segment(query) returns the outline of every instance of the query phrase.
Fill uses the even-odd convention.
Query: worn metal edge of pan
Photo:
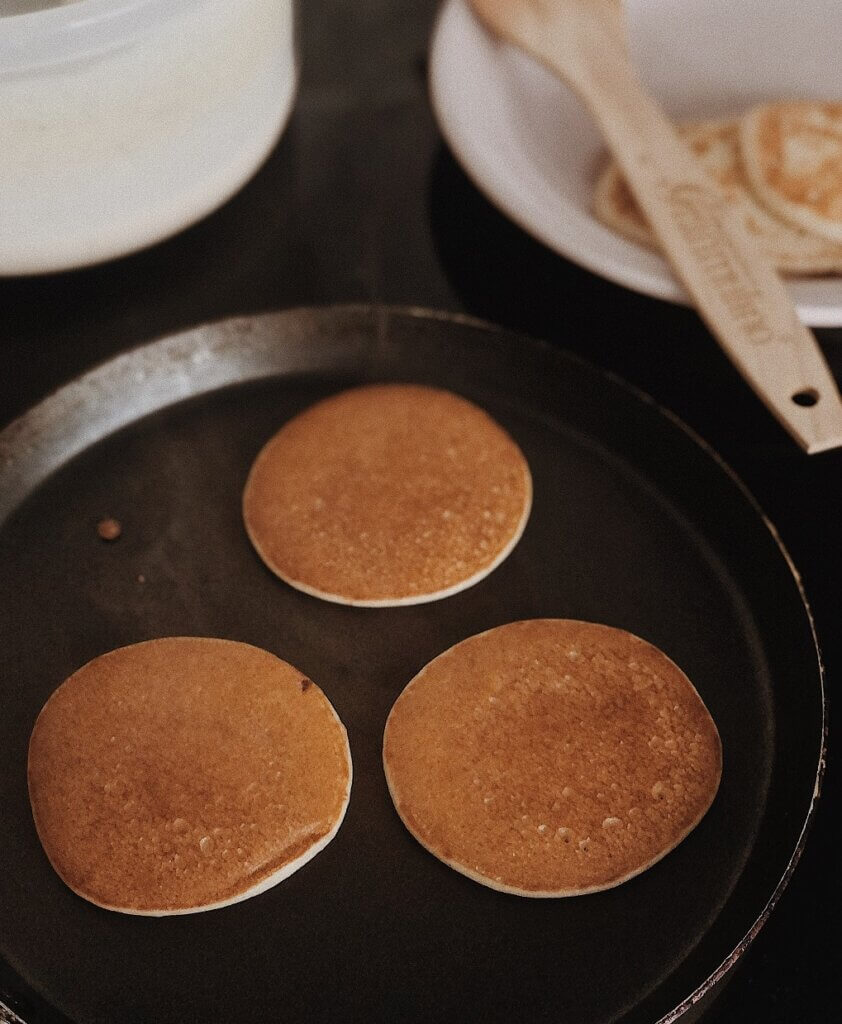
[[[236,339],[242,343],[251,334],[254,321],[284,323],[307,319],[328,325],[333,317],[357,317],[374,327],[378,338],[385,338],[392,319],[424,319],[463,325],[502,337],[514,333],[476,317],[420,307],[353,304],[304,307],[208,322],[143,344],[99,364],[56,390],[0,431],[0,526],[34,480],[24,471],[37,469],[36,485],[84,449],[139,418],[191,398],[237,383],[268,378],[281,371],[251,357],[245,344],[234,370],[251,369],[249,377],[233,371],[230,358],[221,373],[213,362],[214,351]],[[718,983],[732,970],[765,924],[794,872],[804,848],[821,791],[827,756],[828,715],[824,665],[810,605],[799,573],[776,528],[747,486],[719,453],[679,417],[620,376],[596,367],[576,354],[564,350],[564,358],[602,376],[658,412],[709,457],[728,478],[767,529],[792,576],[805,613],[817,660],[821,708],[821,739],[813,791],[796,844],[775,887],[748,930],[714,970],[690,994],[653,1024],[673,1024],[689,1010],[703,1006]],[[138,404],[114,404],[113,379],[141,381],[153,397]],[[68,443],[59,448],[39,446],[39,439],[49,427],[69,422],[78,430],[67,430]],[[11,994],[0,988],[0,1024],[28,1024],[13,1011]],[[562,354],[559,349],[543,340],[521,337],[545,355]],[[186,369],[176,376],[172,367],[179,359]],[[163,348],[168,358],[159,359]],[[118,396],[125,402],[125,389]]]
[[[655,1024],[673,1024],[687,1012],[711,995],[713,989],[736,965],[765,924],[790,880],[804,849],[820,796],[826,768],[828,732],[828,706],[825,679],[825,668],[813,615],[800,574],[776,527],[747,486],[719,453],[707,442],[677,416],[622,379],[616,378],[617,382],[638,393],[639,397],[652,401],[659,410],[707,453],[729,477],[753,508],[769,532],[783,557],[795,583],[803,605],[816,654],[821,698],[821,740],[813,794],[798,839],[781,877],[763,908],[744,936],[701,985],[672,1010],[660,1018]]]

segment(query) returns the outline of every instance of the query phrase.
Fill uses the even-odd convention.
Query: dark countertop
[[[296,110],[284,138],[255,178],[222,209],[179,236],[142,253],[96,268],[38,278],[0,280],[0,427],[68,379],[119,351],[186,326],[234,314],[336,302],[383,302],[466,312],[548,339],[630,380],[678,415],[716,448],[747,484],[779,531],[801,574],[822,645],[831,702],[842,662],[838,623],[842,569],[842,452],[805,457],[749,391],[692,312],[621,289],[550,253],[507,221],[472,187],[440,139],[427,99],[425,53],[435,9],[435,0],[311,0],[302,6],[303,82]],[[838,775],[832,756],[818,815],[800,865],[776,909],[727,987],[704,1019],[712,1024],[763,1019],[769,1024],[824,1021],[829,1015],[838,959],[825,939],[835,922],[836,856],[832,856],[831,817],[840,800]],[[842,379],[842,328],[816,332],[837,380]]]

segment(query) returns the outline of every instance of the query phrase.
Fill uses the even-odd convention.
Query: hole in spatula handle
[[[794,393],[791,397],[792,401],[796,404],[803,407],[810,407],[814,406],[818,403],[820,396],[819,392],[814,388],[805,388]]]

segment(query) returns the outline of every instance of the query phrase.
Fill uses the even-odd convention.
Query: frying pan
[[[792,563],[753,499],[711,450],[645,396],[561,350],[463,318],[384,308],[340,307],[264,315],[200,327],[121,355],[61,389],[0,434],[0,807],[0,1003],[25,1022],[206,1022],[233,1019],[305,1021],[575,1021],[579,1024],[650,1024],[698,1015],[770,913],[799,855],[822,775],[826,724],[822,673],[809,613]],[[589,619],[628,629],[659,646],[689,674],[718,724],[724,747],[724,777],[714,805],[693,834],[655,867],[616,889],[572,899],[533,901],[489,890],[446,868],[408,836],[389,801],[380,761],[383,725],[397,694],[427,661],[460,639],[505,622],[539,615]],[[324,689],[349,730],[355,779],[347,818],[331,846],[293,876],[260,897],[214,912],[158,920],[104,912],[72,894],[50,869],[33,828],[26,790],[26,746],[36,714],[55,686],[85,661],[114,647],[158,635],[215,635],[257,644],[292,662]],[[524,536],[512,555],[482,583],[440,602],[394,609],[359,609],[321,602],[284,585],[265,569],[246,539],[239,513],[242,486],[258,448],[282,423],[317,398],[374,379],[411,381],[449,387],[482,405],[515,437],[531,464],[536,499]],[[108,544],[97,535],[97,522],[110,515],[123,524],[120,539]]]

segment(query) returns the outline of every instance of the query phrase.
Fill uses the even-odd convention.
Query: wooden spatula
[[[715,185],[677,134],[660,108],[639,82],[626,53],[619,0],[470,0],[475,13],[491,32],[527,52],[568,83],[582,98],[596,121],[671,264],[712,333],[766,406],[809,454],[842,445],[842,404],[835,381],[811,332],[799,320],[791,300],[775,270],[756,249]]]

